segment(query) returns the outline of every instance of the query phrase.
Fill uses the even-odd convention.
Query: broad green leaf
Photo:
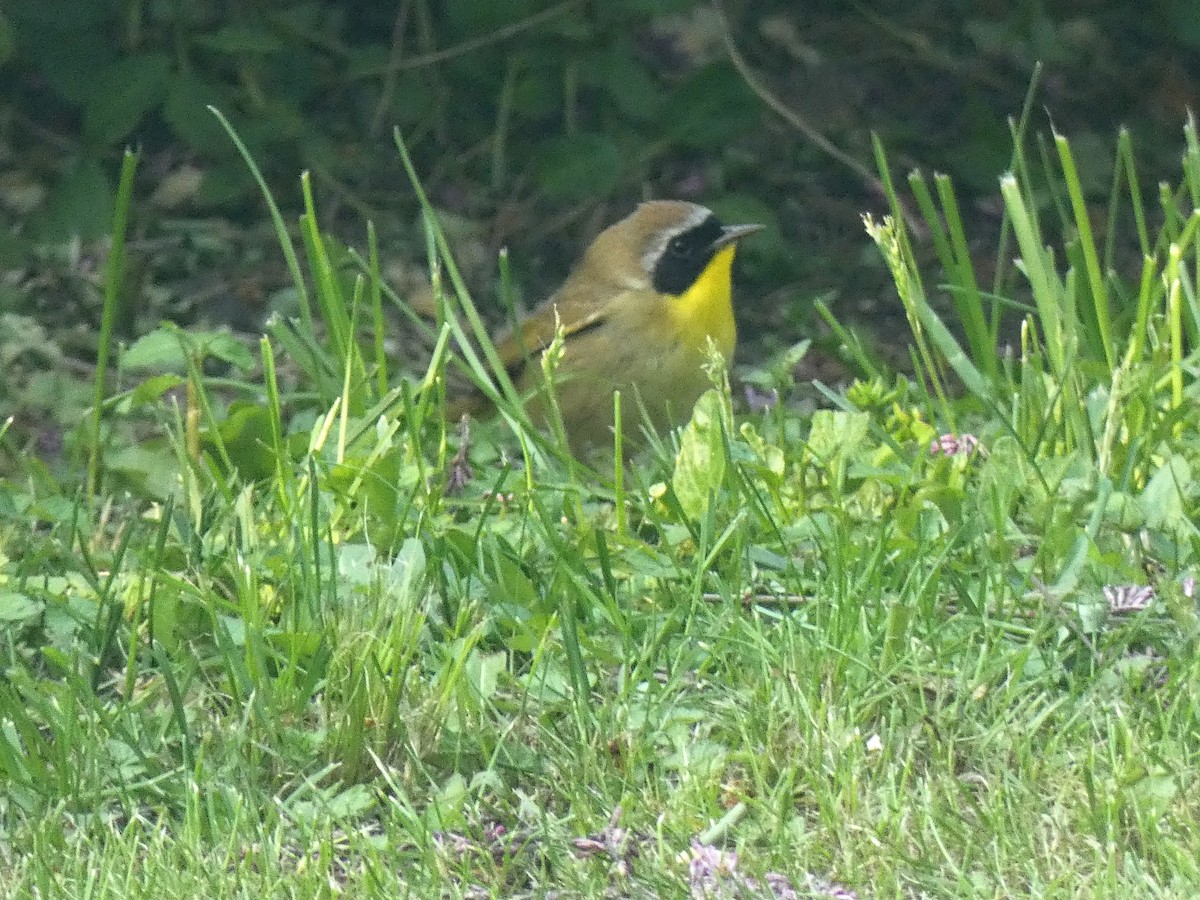
[[[605,91],[616,108],[632,119],[649,120],[659,112],[665,99],[665,91],[660,82],[643,62],[637,58],[631,42],[621,41],[587,58],[581,74],[581,78]]]
[[[22,593],[14,592],[0,592],[0,621],[7,622],[19,622],[36,618],[41,614],[43,604]]]
[[[605,134],[581,133],[552,139],[534,158],[534,171],[538,184],[551,198],[565,200],[606,195],[614,189],[620,180],[623,169],[621,155],[615,143]]]
[[[374,566],[376,558],[376,551],[371,545],[363,543],[350,543],[339,547],[337,556],[338,574],[349,586],[361,587],[372,583],[375,577]]]
[[[74,3],[69,16],[58,10],[55,21],[31,21],[24,16],[19,17],[11,10],[22,54],[36,65],[53,93],[74,106],[83,106],[92,95],[99,75],[118,58],[118,49],[112,41],[95,39],[104,27],[102,21],[88,22],[94,18],[102,18],[101,4]],[[52,5],[31,3],[26,6],[26,14],[32,8]]]
[[[682,432],[672,480],[672,487],[684,511],[692,518],[700,516],[706,508],[710,498],[724,483],[726,467],[725,445],[721,421],[723,400],[716,390],[710,389],[701,396],[695,405],[692,418]]]
[[[162,103],[170,87],[171,58],[163,53],[149,53],[119,59],[104,69],[99,75],[83,110],[83,128],[85,136],[94,143],[103,147],[124,139],[138,126],[146,114]]]
[[[1178,785],[1173,775],[1161,770],[1161,766],[1156,766],[1157,771],[1153,771],[1140,779],[1130,787],[1131,794],[1137,798],[1139,805],[1147,816],[1158,818],[1166,814],[1178,795]]]
[[[476,650],[471,652],[465,667],[465,673],[471,684],[478,693],[480,699],[488,700],[495,695],[499,682],[500,675],[506,670],[508,656],[506,652],[482,653]]]
[[[227,417],[219,424],[219,432],[229,457],[242,477],[247,480],[258,480],[270,477],[275,471],[275,458],[272,446],[271,418],[266,408],[260,405],[236,400],[230,407]]]
[[[139,338],[122,353],[121,360],[123,370],[162,370],[182,372],[186,367],[186,360],[180,343],[176,335],[166,329],[158,328]]]
[[[743,136],[761,115],[760,108],[743,79],[729,63],[716,63],[698,70],[663,103],[659,128],[664,141],[700,150],[719,151],[732,141]]]
[[[402,602],[410,602],[415,600],[426,573],[426,558],[423,545],[420,540],[410,537],[405,539],[404,544],[391,562],[387,586],[389,591]]]
[[[231,145],[216,119],[208,110],[209,105],[219,108],[228,106],[228,87],[204,81],[191,72],[181,73],[171,81],[163,109],[163,117],[172,132],[192,150],[203,152],[207,155],[228,156],[232,151]]]
[[[459,826],[464,820],[463,806],[467,798],[467,783],[461,774],[452,773],[436,793],[430,797],[424,815],[426,827],[431,831],[447,831]]]
[[[839,459],[846,459],[855,451],[863,447],[869,429],[870,415],[864,412],[849,412],[837,410],[818,410],[813,414],[811,430],[807,443],[812,454],[823,463],[829,464]]]
[[[197,38],[196,43],[208,49],[235,55],[264,55],[281,51],[285,46],[275,34],[263,27],[227,25],[210,34]]]
[[[4,66],[11,57],[16,47],[16,35],[14,29],[2,10],[0,10],[0,66]]]
[[[106,235],[110,230],[115,198],[115,191],[109,175],[97,160],[89,158],[75,162],[52,187],[45,208],[31,219],[30,230],[37,240],[48,243],[65,243],[75,238],[87,242]]]
[[[1191,467],[1185,458],[1174,453],[1152,476],[1142,495],[1141,500],[1148,527],[1172,530],[1190,528],[1186,510],[1184,490],[1191,482]]]
[[[169,391],[181,386],[184,382],[178,375],[170,374],[160,374],[146,379],[133,390],[130,396],[131,408],[136,408],[157,400]]]
[[[212,332],[202,336],[202,348],[205,355],[225,362],[243,371],[253,368],[256,364],[256,358],[244,344],[232,335],[222,332]]]

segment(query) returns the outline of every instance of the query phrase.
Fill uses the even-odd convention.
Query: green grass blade
[[[124,155],[113,217],[112,241],[106,264],[103,305],[100,332],[98,338],[98,352],[93,387],[93,398],[89,430],[88,495],[93,498],[100,490],[101,448],[101,415],[107,388],[108,365],[111,358],[114,328],[123,296],[127,260],[125,246],[134,180],[139,154],[127,149]]]
[[[1074,219],[1074,225],[1081,246],[1092,305],[1092,315],[1096,323],[1102,357],[1110,373],[1116,366],[1110,318],[1110,303],[1105,279],[1101,270],[1099,257],[1081,184],[1069,143],[1062,135],[1055,133],[1054,138],[1065,181]]]
[[[206,108],[215,116],[237,149],[259,187],[270,213],[277,237],[296,290],[303,323],[309,334],[315,330],[307,287],[289,231],[265,179],[249,151],[232,125],[216,107],[210,105]]]

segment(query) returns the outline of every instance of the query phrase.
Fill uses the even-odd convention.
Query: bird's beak
[[[741,225],[724,226],[720,236],[713,241],[711,249],[716,251],[749,235],[763,230],[765,226],[758,224],[745,224]]]

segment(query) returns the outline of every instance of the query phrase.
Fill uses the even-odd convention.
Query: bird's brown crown
[[[678,295],[693,283],[713,256],[712,243],[721,236],[721,225],[709,209],[700,205],[683,201],[649,201],[641,204],[628,216],[603,231],[588,249],[579,268],[580,273],[586,271],[589,280],[610,282],[621,288],[639,290],[652,287],[659,293]]]

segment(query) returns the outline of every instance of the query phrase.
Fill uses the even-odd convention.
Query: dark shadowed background
[[[99,314],[98,287],[121,153],[128,144],[141,149],[131,248],[136,263],[127,287],[121,327],[129,337],[165,319],[254,330],[271,309],[288,310],[287,279],[261,196],[206,103],[230,117],[262,167],[290,222],[300,209],[299,172],[311,171],[322,225],[361,248],[368,218],[379,228],[390,278],[403,288],[419,281],[425,265],[416,204],[392,143],[393,126],[402,132],[480,300],[494,303],[497,251],[508,246],[520,295],[532,304],[553,287],[591,236],[643,197],[685,197],[709,204],[726,217],[770,226],[740,254],[742,357],[755,360],[806,335],[822,336],[810,302],[817,297],[886,347],[907,338],[885,272],[861,230],[860,214],[884,209],[874,181],[871,134],[878,133],[899,176],[915,166],[953,176],[971,237],[993,248],[999,220],[996,183],[1011,161],[1010,118],[1020,115],[1037,61],[1044,65],[1033,96],[1027,146],[1032,155],[1053,126],[1071,138],[1086,184],[1102,195],[1110,185],[1117,128],[1130,128],[1146,188],[1176,170],[1186,109],[1197,99],[1200,4],[1186,0],[1147,3],[1077,2],[708,3],[691,0],[402,0],[384,3],[311,0],[165,3],[146,0],[8,0],[0,12],[0,313],[6,316],[0,346],[9,362],[25,357],[33,333],[62,351],[62,360],[87,367]],[[15,376],[0,381],[0,393],[19,394]]]

